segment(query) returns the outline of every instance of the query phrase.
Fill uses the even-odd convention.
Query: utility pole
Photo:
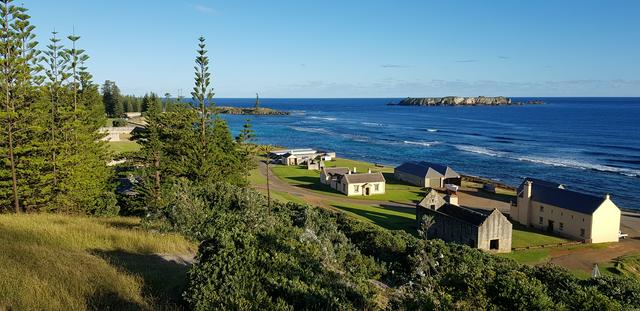
[[[258,109],[260,104],[259,97],[258,93],[256,93],[256,96],[255,109]]]

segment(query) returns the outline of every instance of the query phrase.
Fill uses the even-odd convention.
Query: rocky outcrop
[[[214,112],[222,114],[243,115],[289,115],[290,113],[286,111],[281,111],[269,108],[243,108],[237,107],[219,106],[214,108]]]
[[[540,104],[544,102],[538,100],[523,102],[516,102],[509,98],[501,96],[493,97],[477,96],[479,97],[466,97],[448,96],[446,97],[438,97],[416,98],[407,98],[402,100],[396,104],[391,104],[389,105],[410,106],[474,106],[478,105],[495,106],[513,105],[534,104]]]

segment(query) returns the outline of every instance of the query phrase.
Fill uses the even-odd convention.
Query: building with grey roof
[[[511,206],[511,218],[521,224],[577,240],[582,240],[590,243],[617,242],[619,237],[621,210],[613,203],[609,194],[597,196],[567,189],[564,185],[527,177],[517,189],[517,204]]]
[[[334,168],[321,168],[320,182],[332,188],[349,196],[361,195],[366,196],[386,193],[385,192],[386,180],[381,172],[375,172],[357,173],[355,167],[353,171],[345,167],[338,167]]]
[[[394,175],[395,179],[403,181],[410,184],[422,187],[439,188],[444,188],[445,184],[461,185],[461,175],[449,167],[444,165],[422,161],[418,162],[406,162],[394,169]]]
[[[416,220],[419,229],[422,220],[425,215],[433,217],[434,223],[427,229],[427,237],[441,239],[446,242],[461,244],[480,249],[498,252],[511,252],[512,224],[499,210],[495,209],[491,211],[483,212],[457,205],[451,196],[444,197],[434,189],[430,189],[426,196],[416,206]]]

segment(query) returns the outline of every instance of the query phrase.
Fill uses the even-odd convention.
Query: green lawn
[[[188,265],[165,259],[160,254],[182,255],[194,253],[196,246],[177,235],[154,233],[139,229],[140,221],[136,218],[96,218],[47,214],[35,214],[23,215],[5,214],[0,216],[0,267],[0,309],[19,310],[150,310],[162,308],[177,309],[173,302],[179,301],[181,289],[185,286],[185,279]]]
[[[387,229],[396,230],[404,230],[411,233],[415,233],[415,210],[412,208],[405,208],[387,207],[383,208],[364,204],[352,204],[340,202],[332,202],[331,206],[343,211],[361,220],[375,224]]]
[[[416,203],[422,199],[424,193],[420,187],[412,186],[403,184],[397,181],[393,177],[393,168],[387,167],[377,167],[370,163],[339,158],[334,161],[329,161],[325,163],[327,167],[347,167],[351,169],[355,167],[358,172],[367,172],[369,168],[374,172],[383,172],[386,180],[385,194],[381,195],[361,196],[353,196],[349,198],[365,200],[369,200],[390,201],[404,203]],[[321,183],[319,178],[320,174],[318,171],[311,171],[301,166],[295,166],[273,165],[271,167],[274,174],[290,184],[295,185],[323,194],[339,197],[345,197],[345,195]]]
[[[517,224],[513,224],[512,243],[512,247],[515,248],[544,245],[561,243],[568,242],[569,240],[562,238],[545,234],[545,233],[528,228]]]
[[[260,173],[259,168],[254,168],[256,169],[251,170],[249,175],[248,178],[249,184],[255,186],[266,185],[266,176]]]
[[[131,141],[118,141],[116,142],[108,142],[108,145],[111,150],[116,154],[139,151],[141,147],[137,142]]]

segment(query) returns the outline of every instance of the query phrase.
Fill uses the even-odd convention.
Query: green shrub
[[[118,118],[113,120],[113,127],[123,127],[127,125],[128,123],[128,121],[124,119],[120,118]]]

